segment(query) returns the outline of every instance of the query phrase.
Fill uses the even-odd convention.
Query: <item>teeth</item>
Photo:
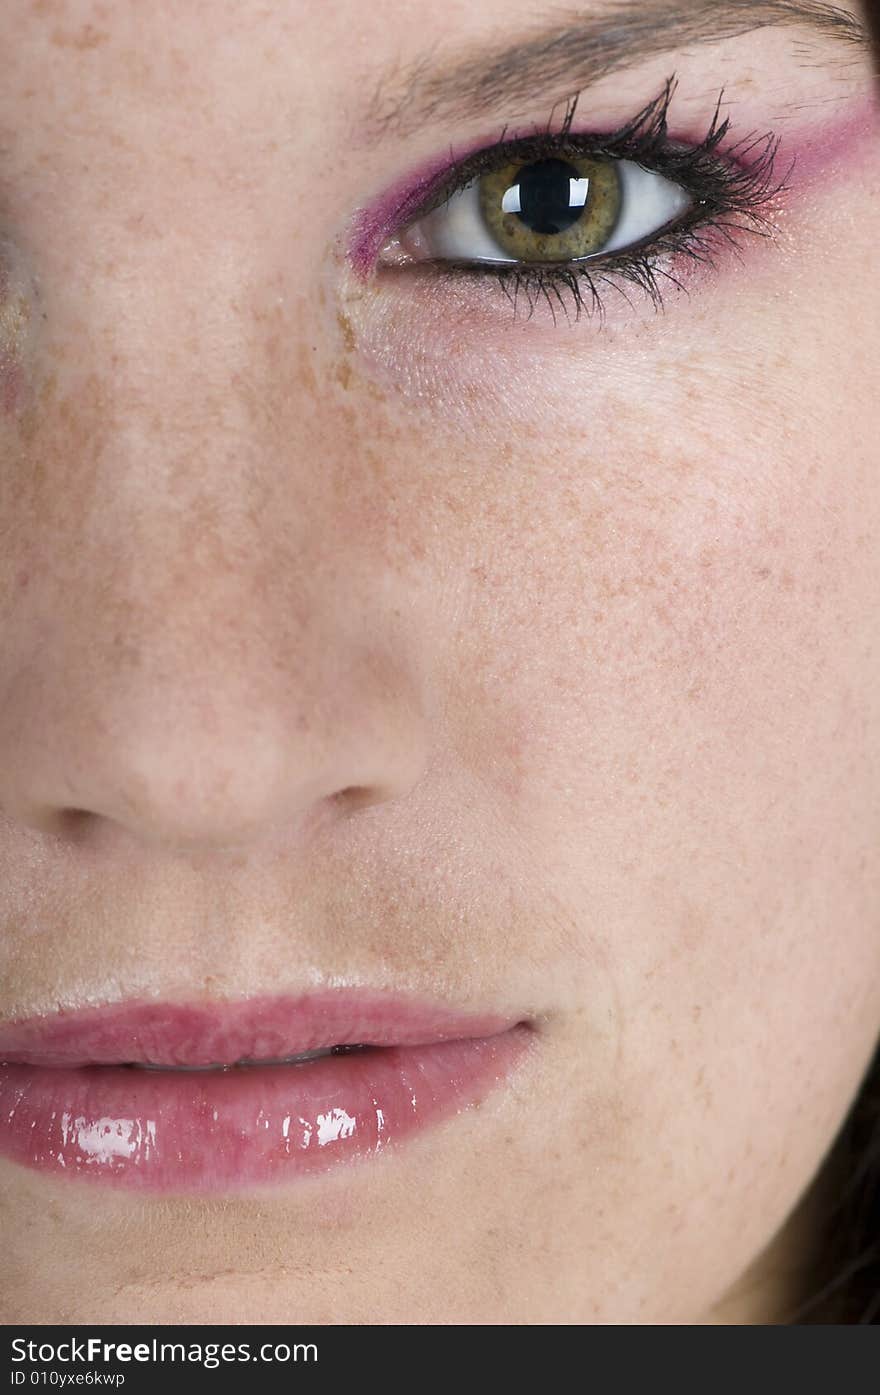
[[[243,1059],[231,1064],[216,1064],[192,1067],[138,1063],[130,1063],[134,1069],[172,1073],[193,1073],[225,1071],[275,1065],[295,1065],[304,1064],[338,1052],[340,1048],[331,1047],[305,1052],[285,1058]]]

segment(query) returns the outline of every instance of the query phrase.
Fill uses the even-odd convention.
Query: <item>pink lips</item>
[[[526,1024],[497,1016],[476,1016],[385,995],[333,990],[300,997],[265,997],[230,1003],[116,1005],[0,1026],[0,1154],[20,1164],[51,1173],[168,1193],[235,1191],[247,1186],[289,1182],[348,1160],[374,1155],[430,1123],[478,1102],[521,1060],[532,1034]],[[295,1064],[258,1064],[333,1048],[353,1048]],[[199,1067],[191,1072],[160,1068]]]

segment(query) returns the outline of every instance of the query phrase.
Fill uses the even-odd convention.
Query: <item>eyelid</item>
[[[689,133],[674,134],[667,129],[667,116],[678,84],[674,74],[667,79],[661,92],[632,119],[612,131],[586,127],[575,132],[574,119],[578,98],[574,98],[560,130],[533,126],[526,132],[512,132],[506,126],[496,138],[475,142],[468,151],[457,153],[452,151],[399,181],[370,207],[361,207],[354,219],[348,260],[356,274],[366,281],[373,271],[379,252],[389,237],[442,202],[448,190],[464,187],[469,169],[475,174],[488,159],[515,158],[518,152],[545,147],[552,141],[558,149],[567,141],[584,154],[607,155],[627,159],[627,146],[638,136],[643,143],[646,133],[668,152],[677,147],[685,158],[697,148],[709,148],[719,163],[728,154],[719,148],[729,129],[730,119],[720,120],[723,90],[719,95],[710,131],[702,140],[689,138]]]
[[[795,160],[781,181],[775,177],[781,138],[771,130],[760,135],[753,131],[736,141],[729,140],[731,117],[722,118],[723,88],[702,140],[688,140],[670,132],[667,118],[676,82],[673,74],[658,97],[611,134],[574,133],[571,106],[561,130],[533,131],[529,137],[481,145],[474,155],[444,167],[437,163],[417,181],[402,182],[371,210],[360,210],[350,255],[352,265],[365,282],[378,270],[385,284],[408,282],[404,272],[409,261],[421,263],[410,270],[423,273],[410,286],[425,286],[425,273],[438,284],[455,282],[481,296],[493,285],[516,313],[521,292],[530,318],[540,302],[546,304],[555,326],[557,305],[569,319],[568,306],[573,304],[576,321],[584,313],[605,320],[605,287],[619,291],[623,303],[635,310],[626,289],[631,285],[644,292],[656,311],[663,307],[665,286],[686,290],[691,271],[701,275],[716,271],[716,257],[729,250],[740,256],[739,239],[746,234],[773,240],[777,232],[778,197],[788,191]],[[569,243],[564,250],[576,252],[566,260],[475,261],[462,257],[410,256],[397,237],[401,260],[378,262],[389,238],[407,231],[456,189],[461,189],[482,172],[487,175],[523,162],[536,163],[552,157],[602,165],[627,159],[679,185],[692,199],[686,211],[631,245],[612,252],[597,245],[581,257]],[[545,250],[561,254],[561,244]]]

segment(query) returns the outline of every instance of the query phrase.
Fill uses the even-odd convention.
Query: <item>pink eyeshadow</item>
[[[404,225],[408,217],[415,213],[450,170],[474,153],[493,144],[497,137],[489,137],[475,142],[467,149],[438,158],[419,171],[404,177],[376,202],[371,207],[360,210],[356,220],[349,253],[349,261],[356,272],[364,278],[368,275],[385,240],[397,229]]]
[[[385,240],[408,221],[455,166],[475,153],[492,146],[498,140],[496,135],[475,141],[466,149],[438,158],[422,169],[403,178],[371,206],[360,210],[355,222],[348,257],[353,270],[364,279],[368,276]],[[877,132],[880,124],[880,98],[873,94],[854,111],[848,110],[844,119],[831,126],[823,125],[810,134],[787,137],[783,132],[775,171],[781,180],[795,160],[791,181],[798,183],[830,172],[858,151],[863,141]],[[534,135],[536,127],[523,131],[507,130],[505,141]],[[697,142],[703,137],[670,131],[671,140]],[[743,141],[739,122],[738,129],[731,131],[730,151]],[[773,125],[768,121],[764,126],[754,123],[745,129],[759,134]],[[594,133],[582,128],[572,133],[583,136]],[[756,156],[763,147],[762,143],[756,149]]]
[[[880,96],[873,93],[855,109],[848,108],[843,118],[832,124],[825,123],[812,131],[793,133],[790,138],[783,132],[777,165],[781,177],[786,174],[793,160],[792,182],[797,184],[833,174],[849,160],[859,156],[865,143],[880,133]]]

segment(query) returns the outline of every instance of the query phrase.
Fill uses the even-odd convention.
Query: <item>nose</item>
[[[226,348],[197,374],[181,362],[144,358],[144,332],[135,353],[118,352],[109,391],[84,393],[83,379],[70,378],[69,391],[45,407],[20,469],[41,480],[42,495],[12,508],[4,525],[14,542],[0,568],[0,688],[0,812],[21,827],[78,843],[116,838],[176,851],[253,847],[349,811],[405,796],[425,770],[425,729],[414,638],[401,621],[412,589],[388,550],[381,503],[352,442],[369,435],[369,422],[342,420],[335,404],[314,391],[314,372],[297,384],[268,356],[259,331],[213,337]],[[252,409],[255,375],[260,378],[260,411]]]
[[[169,647],[153,638],[114,637],[70,651],[59,635],[16,672],[5,693],[0,744],[0,810],[17,825],[79,843],[124,830],[132,841],[183,851],[238,849],[304,831],[319,815],[340,814],[404,795],[414,786],[422,770],[419,724],[406,676],[389,652],[381,656],[349,633],[327,625],[319,612],[310,633],[300,636],[296,651],[305,671],[298,677],[290,666],[291,650],[274,657],[288,668],[276,683],[266,683],[274,661],[265,652],[230,669],[231,637],[202,637],[200,658],[194,642],[163,665]]]

